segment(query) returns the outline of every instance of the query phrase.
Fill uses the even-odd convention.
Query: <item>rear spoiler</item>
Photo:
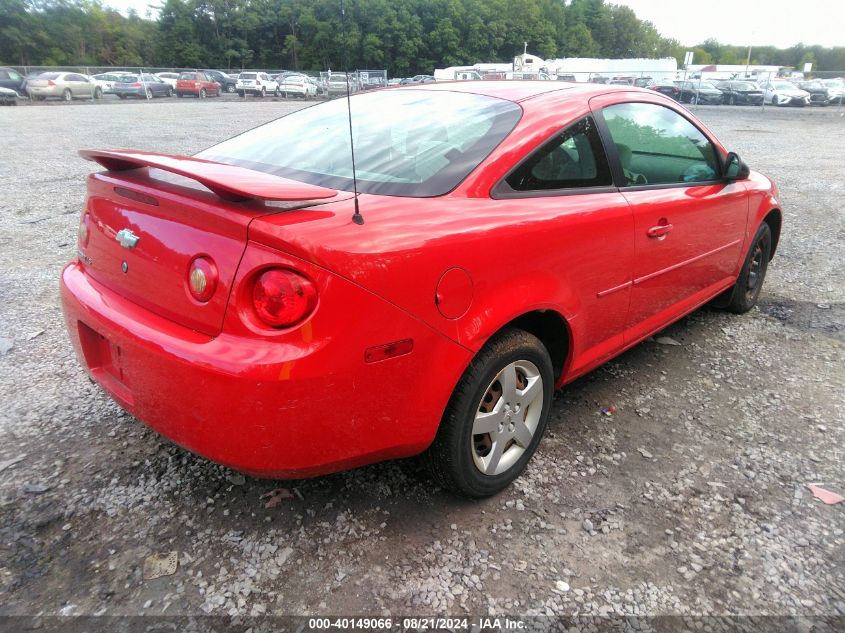
[[[300,201],[335,197],[338,191],[236,166],[185,156],[178,156],[133,150],[79,150],[79,156],[98,163],[110,171],[123,171],[146,167],[156,168],[177,174],[199,182],[220,197],[228,201],[261,200],[284,201]]]

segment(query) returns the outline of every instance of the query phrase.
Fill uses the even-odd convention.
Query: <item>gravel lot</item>
[[[840,616],[828,630],[845,624],[845,504],[826,506],[811,496],[805,484],[817,482],[845,495],[845,340],[845,226],[843,220],[845,118],[835,109],[699,108],[699,115],[726,144],[779,183],[785,210],[784,233],[757,309],[742,317],[702,309],[663,332],[680,345],[646,342],[558,393],[546,438],[528,471],[509,491],[481,503],[458,500],[433,487],[413,462],[382,464],[338,475],[287,484],[297,495],[268,510],[262,497],[281,484],[245,478],[169,444],[122,411],[85,377],[66,339],[57,293],[59,270],[74,254],[78,216],[84,196],[84,177],[93,167],[75,154],[82,147],[129,147],[187,154],[302,106],[278,101],[172,100],[107,107],[85,104],[1,109],[0,219],[0,615],[21,614],[476,614],[779,615]],[[143,563],[152,553],[178,551],[175,574],[145,581]]]

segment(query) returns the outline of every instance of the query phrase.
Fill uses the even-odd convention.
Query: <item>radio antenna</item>
[[[355,162],[354,144],[351,111],[350,82],[348,58],[348,46],[345,9],[344,0],[340,0],[340,4],[342,21],[343,43],[344,69],[345,73],[346,92],[348,119],[348,127],[350,143],[352,167],[354,202],[354,212],[351,220],[356,224],[361,225],[365,222],[360,212],[359,207],[357,184],[357,176]]]

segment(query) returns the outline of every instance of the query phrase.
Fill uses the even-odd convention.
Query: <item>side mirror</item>
[[[724,175],[727,180],[746,180],[750,175],[750,169],[740,158],[735,152],[729,152],[727,155],[724,166]]]

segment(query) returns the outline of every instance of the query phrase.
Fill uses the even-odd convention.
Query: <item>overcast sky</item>
[[[803,0],[799,2],[778,0],[616,0],[615,4],[623,4],[632,8],[639,18],[651,21],[664,36],[675,38],[685,45],[697,44],[712,37],[723,43],[742,45],[772,45],[785,48],[800,42],[825,46],[845,46],[845,0]],[[154,7],[161,5],[158,0],[104,0],[105,4],[124,12],[132,7],[145,16],[150,5]]]

